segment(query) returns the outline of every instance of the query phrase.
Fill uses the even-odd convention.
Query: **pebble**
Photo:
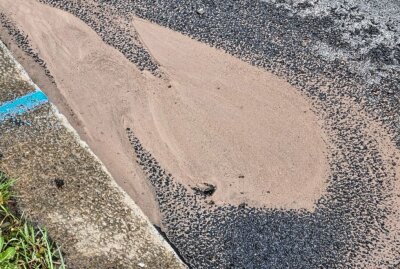
[[[204,8],[199,8],[198,10],[197,8],[197,12],[199,15],[203,15],[205,12]]]

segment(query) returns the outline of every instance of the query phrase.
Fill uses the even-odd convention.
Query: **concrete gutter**
[[[62,247],[68,268],[186,268],[171,248],[128,195],[117,185],[105,167],[80,138],[64,116],[60,114],[55,106],[50,103],[43,103],[24,114],[9,118],[0,122],[0,170],[12,177],[18,179],[15,189],[19,195],[17,199],[19,209],[30,219],[47,228],[51,237]],[[14,59],[4,44],[0,40],[0,83],[2,96],[21,96],[25,93],[34,92],[36,87],[24,70]],[[25,87],[23,92],[11,93],[18,84]]]

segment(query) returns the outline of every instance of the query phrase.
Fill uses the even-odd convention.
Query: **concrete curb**
[[[66,257],[68,268],[186,268],[173,250],[129,196],[119,187],[105,167],[85,142],[80,139],[76,131],[54,105],[50,103],[41,106],[26,114],[15,116],[16,121],[4,122],[0,124],[0,151],[4,157],[0,161],[0,169],[9,175],[19,179],[16,189],[20,196],[18,203],[22,211],[31,219],[46,227],[54,240],[61,245]],[[0,50],[6,51],[5,55],[13,60],[18,71],[15,75],[18,79],[28,81],[32,87],[32,91],[37,88],[23,68],[12,56],[4,44],[0,40]],[[57,178],[62,178],[66,186],[56,187],[53,182]]]

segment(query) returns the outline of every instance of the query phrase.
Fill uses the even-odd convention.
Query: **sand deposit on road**
[[[156,148],[152,150],[159,160],[179,179],[189,178],[189,183],[209,182],[218,186],[215,195],[217,200],[236,203],[244,199],[253,204],[293,208],[312,208],[314,202],[320,195],[325,185],[327,168],[325,154],[325,146],[322,136],[322,132],[308,103],[297,91],[286,82],[267,72],[250,66],[224,53],[162,27],[137,19],[134,24],[144,43],[168,76],[172,87],[168,90],[159,92],[151,105],[153,118],[160,137],[169,150],[162,152]]]
[[[2,0],[0,6],[29,36],[32,45],[40,54],[54,78],[62,98],[53,101],[66,103],[78,116],[70,119],[83,138],[106,165],[120,185],[125,189],[155,223],[158,219],[158,210],[152,196],[152,191],[139,167],[135,164],[133,154],[126,137],[125,128],[132,127],[144,146],[152,153],[165,169],[172,173],[178,180],[188,186],[206,182],[214,185],[218,188],[212,198],[217,203],[246,203],[258,206],[313,209],[314,202],[321,196],[327,184],[328,172],[326,138],[308,101],[286,82],[267,72],[249,65],[220,51],[165,28],[140,20],[135,20],[133,24],[140,34],[140,38],[161,67],[165,77],[157,78],[146,72],[141,72],[119,52],[104,43],[97,34],[81,21],[68,13],[44,5],[32,0]]]
[[[159,211],[162,217],[162,229],[185,261],[194,268],[317,268],[321,267],[378,268],[396,267],[399,263],[399,152],[398,95],[394,62],[398,62],[387,33],[395,34],[393,22],[387,22],[364,13],[347,1],[339,8],[320,9],[325,4],[307,1],[284,8],[274,1],[228,1],[205,3],[200,13],[192,0],[154,2],[145,0],[130,1],[20,0],[0,2],[1,23],[14,39],[5,41],[17,45],[36,61],[44,59],[51,74],[32,65],[30,74],[40,73],[38,83],[67,115],[75,114],[70,120],[113,173],[119,182],[157,224]],[[219,51],[147,22],[134,19],[134,15],[153,21],[205,43],[223,49],[236,57],[277,74],[294,85],[296,89],[271,74],[249,66]],[[192,191],[190,187],[204,181],[216,185],[217,191],[210,197]],[[385,79],[376,84],[358,66],[366,61],[372,63],[370,71],[382,74]],[[328,143],[309,104],[310,99],[330,139]],[[90,28],[74,17],[36,3],[43,2],[81,18]],[[17,35],[7,23],[7,16],[26,32]],[[375,40],[379,47],[356,45],[359,40]],[[27,33],[37,55],[31,52],[25,38]],[[51,88],[42,82],[43,73],[50,79]],[[315,168],[326,166],[325,156],[329,161],[329,171]],[[312,51],[313,43],[324,51]],[[313,201],[319,197],[316,208],[312,211]],[[151,197],[154,190],[158,208]],[[310,210],[286,210],[302,207]],[[131,63],[148,72],[141,72]],[[317,10],[324,10],[328,13],[322,15]],[[305,99],[298,91],[308,95]],[[4,32],[0,26],[1,39]]]

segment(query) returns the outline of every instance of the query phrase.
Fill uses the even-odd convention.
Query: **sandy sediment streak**
[[[138,96],[133,93],[144,84],[143,78],[134,75],[139,72],[125,57],[105,44],[98,35],[80,20],[67,13],[33,1],[22,1],[13,3],[9,2],[2,2],[3,9],[30,37],[32,47],[38,51],[47,64],[47,68],[57,77],[55,81],[60,92],[61,98],[51,98],[56,95],[52,92],[48,93],[54,104],[70,108],[76,116],[70,120],[81,136],[101,159],[117,181],[130,195],[154,222],[159,222],[157,206],[152,197],[152,191],[145,180],[140,177],[141,171],[136,168],[131,156],[131,152],[127,152],[126,138],[123,126],[132,120],[129,116],[132,109],[131,101]],[[140,101],[145,102],[145,98],[139,98]],[[138,179],[132,182],[131,178]]]

